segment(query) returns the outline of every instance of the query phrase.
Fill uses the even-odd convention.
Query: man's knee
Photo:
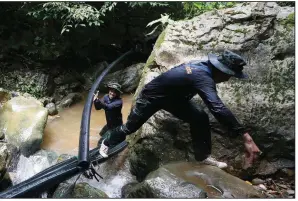
[[[126,139],[126,134],[122,131],[120,126],[118,127],[117,128],[108,130],[104,135],[103,138],[105,138],[105,145],[110,146],[114,146],[120,143]]]

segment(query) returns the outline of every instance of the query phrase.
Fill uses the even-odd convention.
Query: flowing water
[[[85,101],[82,101],[74,105],[59,112],[59,114],[54,116],[49,116],[45,130],[42,143],[41,148],[50,152],[54,152],[58,155],[63,154],[68,154],[76,156],[78,155],[78,150],[80,130],[81,119]],[[97,166],[96,168],[99,173],[104,179],[98,182],[94,179],[91,180],[86,178],[81,175],[78,182],[87,182],[91,185],[103,191],[111,198],[121,198],[121,190],[122,186],[129,182],[135,181],[135,178],[130,174],[127,159],[126,161],[127,149],[104,163]],[[28,158],[21,156],[16,172],[10,173],[13,179],[13,183],[16,184],[27,179],[48,167],[53,165],[53,163],[49,163],[46,158],[39,157],[39,156],[32,156]],[[95,110],[94,105],[92,107],[90,122],[90,150],[96,147],[100,137],[98,133],[106,123],[104,110]],[[124,122],[125,122],[130,111],[133,95],[122,95],[123,102],[122,113]],[[70,181],[77,178],[79,176],[74,176]],[[42,197],[47,197],[44,193]]]

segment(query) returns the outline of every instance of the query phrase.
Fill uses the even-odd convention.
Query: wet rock
[[[45,106],[50,103],[55,103],[56,102],[54,98],[52,97],[42,97],[41,99],[37,99],[42,103],[43,103],[44,107]]]
[[[48,103],[46,106],[46,107],[48,110],[48,114],[52,116],[58,114],[58,111],[55,104],[53,103]]]
[[[61,183],[54,193],[53,196],[53,198],[108,198],[108,196],[102,191],[89,185],[88,183],[79,183],[75,184]]]
[[[130,170],[133,175],[136,175],[138,181],[142,181],[146,176],[150,172],[157,169],[160,166],[169,162],[178,160],[183,161],[187,161],[186,155],[186,151],[184,151],[187,147],[182,150],[172,146],[177,139],[173,138],[174,132],[177,127],[181,127],[185,126],[181,121],[175,118],[169,113],[163,110],[156,113],[143,125],[135,139],[130,139],[130,144],[133,145],[138,139],[147,136],[151,137],[148,139],[144,139],[141,144],[137,144],[133,146],[133,149],[130,149],[129,159],[130,165]],[[190,136],[188,136],[183,139],[186,140],[190,140]],[[178,133],[181,137],[188,134]],[[157,122],[153,124],[153,122]]]
[[[58,108],[65,108],[70,106],[82,100],[83,98],[81,94],[79,93],[72,93],[68,94],[65,98],[63,98],[58,106]]]
[[[263,197],[262,194],[244,181],[231,175],[216,167],[195,163],[179,162],[165,165],[154,171],[149,174],[142,183],[134,185],[126,195],[127,198],[199,198],[252,198]]]
[[[8,143],[14,145],[20,150],[23,155],[28,156],[39,150],[43,135],[47,119],[48,113],[47,109],[44,108],[42,104],[34,98],[30,97],[24,98],[26,97],[19,96],[12,99],[5,103],[1,109],[0,114],[0,132],[3,137],[4,134]]]
[[[289,194],[287,195],[294,195],[295,193],[295,191],[290,189],[290,190],[285,191]]]
[[[262,184],[266,182],[264,180],[257,178],[255,178],[252,180],[252,184],[255,185]]]
[[[267,190],[268,189],[264,186],[266,185],[260,184],[257,186],[259,187],[263,190]]]
[[[106,76],[105,76],[99,89],[102,91],[107,91],[106,88],[106,86],[108,82],[115,81],[122,85],[122,91],[126,93],[133,92],[137,87],[139,83],[141,76],[141,74],[145,64],[143,63],[138,63],[140,64],[135,64],[128,67],[122,70],[118,71],[117,71]]]
[[[294,168],[295,166],[295,165],[294,161],[286,159],[278,159],[277,161],[271,162],[265,161],[267,160],[262,160],[260,165],[256,172],[259,175],[265,176],[266,175],[271,175],[284,168]]]
[[[137,182],[131,182],[133,183],[129,183],[125,185],[121,188],[121,198],[128,198],[126,197],[131,191],[132,193],[132,189],[139,183]]]

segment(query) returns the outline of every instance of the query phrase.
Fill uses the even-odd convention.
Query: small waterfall
[[[35,154],[29,157],[28,158],[22,155],[21,154],[16,168],[17,169],[12,172],[9,173],[11,177],[14,186],[15,185],[26,180],[45,169],[55,164],[57,157],[57,155],[53,152],[46,151],[44,150],[40,150]]]

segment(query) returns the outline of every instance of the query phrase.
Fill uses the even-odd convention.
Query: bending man
[[[229,109],[223,103],[217,94],[216,88],[216,84],[227,81],[233,76],[240,79],[248,77],[242,71],[246,63],[241,56],[225,49],[221,56],[217,56],[213,54],[208,54],[208,60],[204,61],[192,61],[175,67],[160,75],[144,86],[125,124],[108,131],[104,134],[105,138],[101,144],[100,153],[103,157],[107,157],[108,148],[117,144],[125,140],[126,136],[136,131],[156,112],[162,109],[167,111],[182,120],[190,124],[190,130],[192,139],[192,143],[195,154],[195,159],[204,163],[222,168],[228,167],[226,163],[218,161],[210,156],[211,152],[211,134],[208,115],[189,99],[198,93],[210,111],[221,124],[229,129],[231,136],[243,136],[246,153],[246,164],[251,165],[260,151],[249,134],[245,129],[237,120]]]

